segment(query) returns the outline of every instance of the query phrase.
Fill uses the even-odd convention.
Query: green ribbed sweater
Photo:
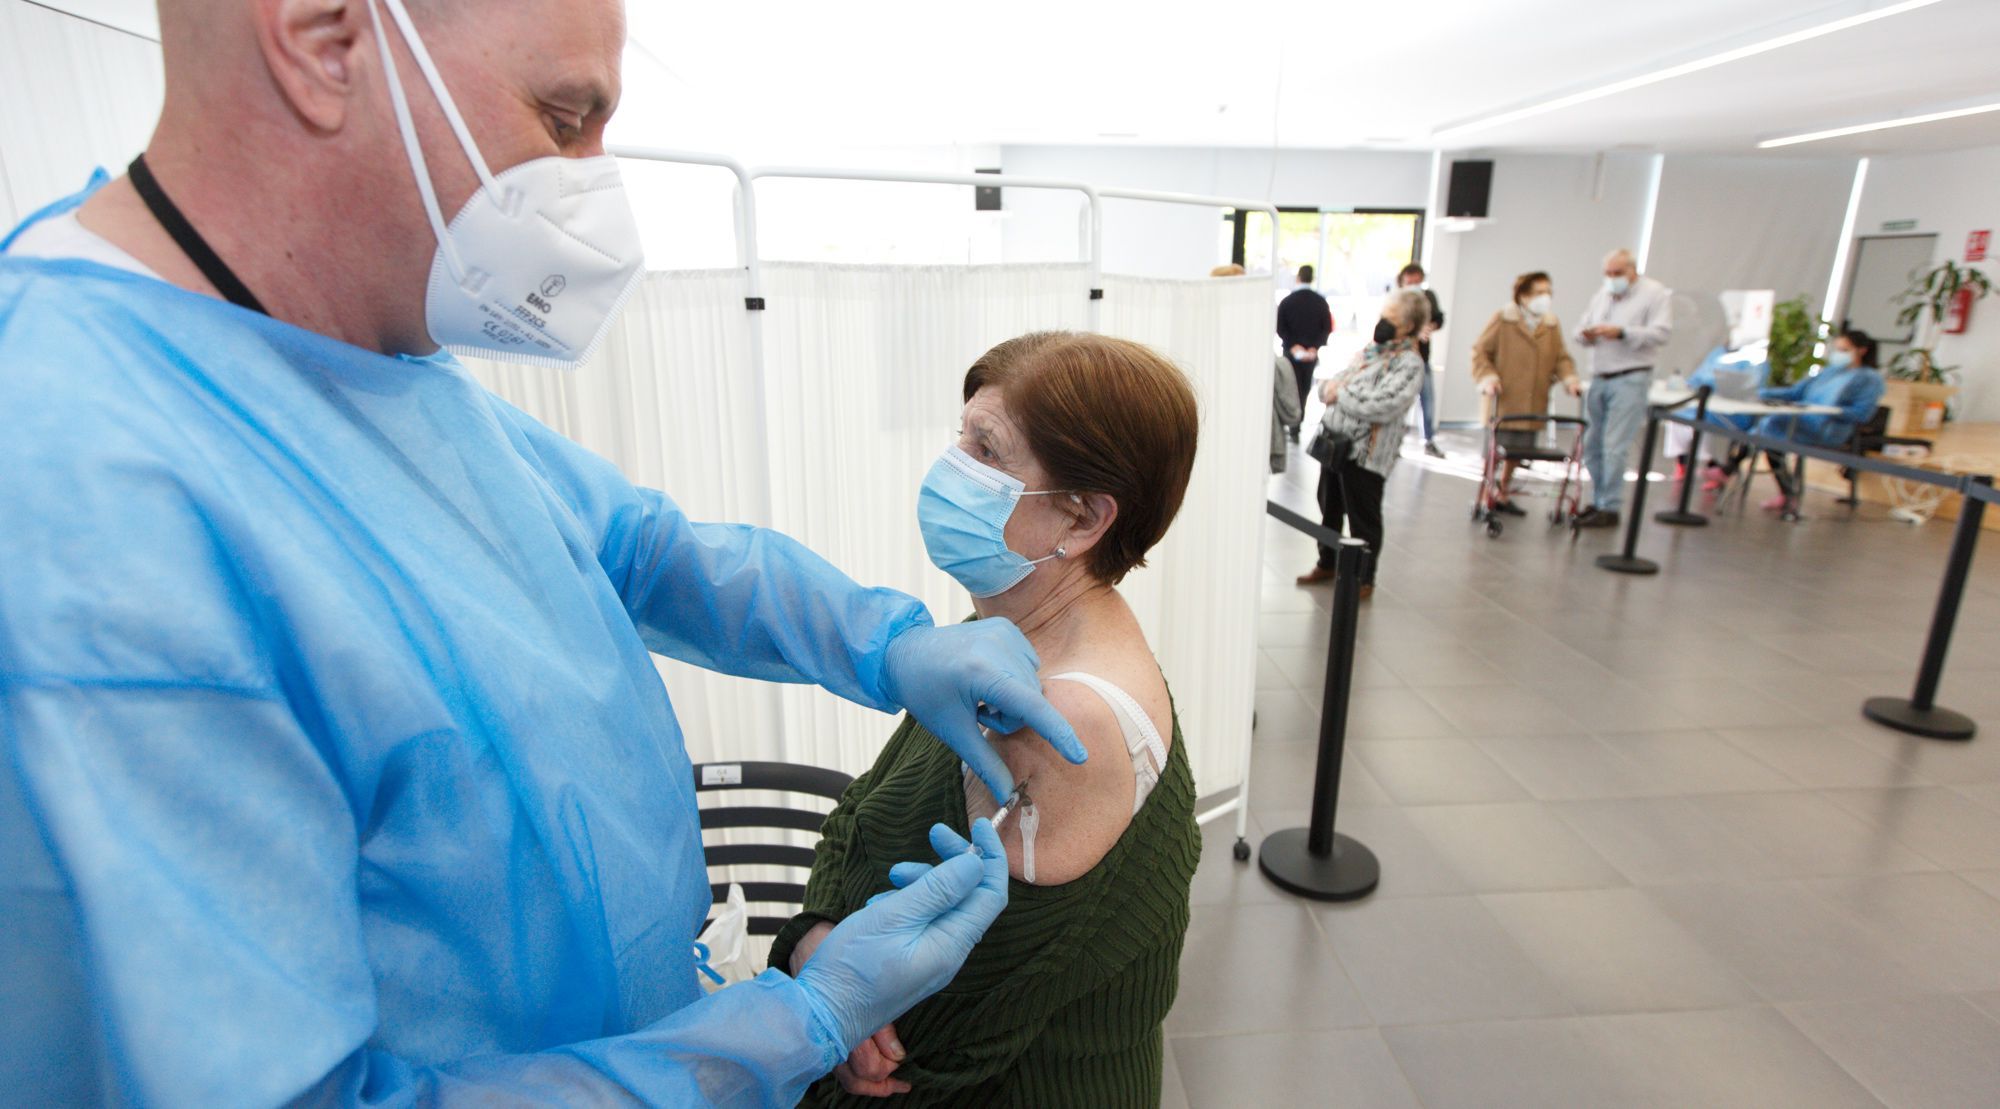
[[[1177,990],[1179,957],[1189,920],[1190,883],[1200,853],[1193,782],[1176,716],[1171,750],[1160,780],[1124,834],[1096,867],[1074,882],[1048,887],[1010,881],[1009,904],[950,984],[894,1022],[909,1056],[896,1072],[913,1090],[890,1103],[913,1106],[1157,1107],[1161,1095],[1162,1025]],[[889,886],[887,871],[897,861],[934,859],[927,832],[937,822],[968,832],[960,761],[943,743],[906,717],[870,771],[854,781],[824,825],[802,912],[780,932],[771,951],[771,965],[786,970],[796,942],[817,922],[840,920]],[[880,1106],[882,1100],[849,1096],[830,1075],[810,1088],[802,1106]]]

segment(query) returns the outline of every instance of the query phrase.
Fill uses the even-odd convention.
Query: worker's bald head
[[[1612,251],[1604,258],[1603,271],[1607,276],[1623,276],[1629,279],[1638,276],[1635,258],[1630,250],[1621,248]]]
[[[362,237],[370,246],[354,264],[384,271],[349,274],[349,285],[400,290],[411,305],[422,346],[422,290],[436,240],[421,205],[389,95],[381,44],[388,45],[444,217],[449,220],[472,194],[479,180],[396,22],[388,0],[159,0],[168,92],[156,146],[164,139],[181,151],[230,151],[238,162],[209,181],[180,172],[185,188],[253,193],[261,187],[290,201],[289,218],[308,242],[334,234]],[[604,127],[617,103],[624,32],[624,0],[403,0],[411,19],[484,161],[495,175],[531,158],[601,154]]]

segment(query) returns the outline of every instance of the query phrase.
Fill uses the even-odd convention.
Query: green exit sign
[[[1918,225],[1918,221],[1914,219],[1884,221],[1881,225],[1881,230],[1885,232],[1898,232],[1915,230]]]

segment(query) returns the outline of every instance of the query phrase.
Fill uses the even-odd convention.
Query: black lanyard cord
[[[129,166],[128,175],[140,197],[152,214],[184,253],[210,283],[232,304],[269,316],[268,312],[259,300],[215,252],[161,187],[147,166],[142,152]]]

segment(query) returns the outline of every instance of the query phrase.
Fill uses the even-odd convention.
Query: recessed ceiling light
[[[1941,0],[1901,0],[1895,3],[1631,77],[1434,130],[1431,135],[1432,141],[1446,141],[1471,133],[1607,97],[1779,49],[1935,4]]]
[[[1976,106],[1921,114],[1862,124],[1832,128],[1766,140],[1758,143],[1760,150],[1848,136],[1882,130],[1928,123],[1999,111],[2000,102]]]

